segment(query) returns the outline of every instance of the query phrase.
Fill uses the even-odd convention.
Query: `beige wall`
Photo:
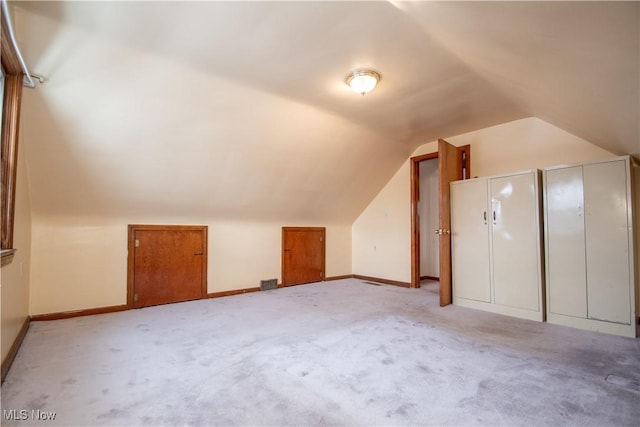
[[[258,286],[260,279],[281,278],[281,227],[285,225],[327,226],[327,276],[337,276],[351,273],[410,282],[410,242],[409,163],[408,159],[352,225],[285,222],[226,221],[208,218],[140,217],[121,218],[33,217],[30,314],[39,314],[123,304],[126,300],[127,223],[172,224],[201,224],[209,226],[208,291],[213,292]],[[571,163],[609,157],[609,153],[534,117],[448,138],[455,145],[472,144],[472,174],[483,176],[567,162]],[[418,148],[413,155],[436,151],[436,142],[431,142]]]
[[[199,224],[208,226],[208,293],[259,286],[260,280],[276,278],[281,282],[281,226],[327,226],[326,259],[326,273],[328,277],[351,274],[351,227],[347,225],[284,223],[260,223],[241,221],[213,221],[200,218],[132,218],[119,220],[88,218],[62,218],[50,219],[34,218],[33,229],[33,264],[31,286],[30,311],[32,315],[126,304],[127,274],[127,224]]]
[[[352,266],[354,274],[407,282],[410,280],[410,229],[406,229],[410,216],[409,164],[407,160],[403,165],[374,199],[354,223],[352,229]]]
[[[527,118],[460,135],[445,138],[456,146],[471,144],[471,172],[473,176],[487,176],[566,163],[573,163],[606,158],[614,155],[590,143],[536,118]],[[353,273],[410,283],[410,162],[408,158],[398,171],[362,213],[353,225]],[[437,151],[437,142],[431,142],[418,147],[411,157]]]
[[[351,224],[411,151],[407,144],[348,119],[333,111],[283,96],[282,90],[264,91],[252,84],[246,85],[204,70],[181,57],[160,55],[153,49],[137,50],[130,42],[120,45],[114,37],[105,37],[34,15],[26,40],[41,39],[43,55],[35,55],[30,66],[47,76],[47,83],[24,93],[23,112],[37,118],[37,123],[25,129],[33,213],[44,218],[56,216],[119,218],[135,216],[144,220],[162,215],[174,220],[197,214],[208,218],[275,222],[287,219]],[[350,102],[362,102],[361,98],[341,83]],[[363,157],[372,165],[365,174],[361,169]],[[318,88],[307,93],[325,93]]]
[[[29,284],[31,233],[31,211],[24,149],[19,149],[18,172],[16,187],[15,223],[14,234],[14,248],[18,249],[12,263],[2,268],[0,273],[1,289],[1,350],[3,362],[28,315],[29,291]]]

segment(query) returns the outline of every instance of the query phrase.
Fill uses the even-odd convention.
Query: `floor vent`
[[[270,279],[266,280],[261,280],[260,283],[260,290],[263,291],[272,290],[277,289],[277,279]]]
[[[381,283],[377,283],[369,281],[365,281],[362,283],[365,283],[371,285],[378,286],[382,286],[382,284]]]

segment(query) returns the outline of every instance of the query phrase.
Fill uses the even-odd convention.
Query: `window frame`
[[[1,159],[1,209],[0,213],[1,219],[1,265],[5,265],[11,262],[16,251],[13,245],[17,167],[20,118],[24,73],[17,53],[12,43],[8,28],[7,18],[4,14],[4,8],[0,8],[1,30],[0,46],[1,50],[1,64],[4,71],[4,80],[2,118],[2,125],[0,135]]]

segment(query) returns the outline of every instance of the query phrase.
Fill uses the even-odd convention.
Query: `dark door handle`
[[[291,249],[284,249],[285,252],[287,252],[291,251]]]
[[[199,253],[194,253],[195,256],[200,256],[205,254],[202,252],[197,252]]]

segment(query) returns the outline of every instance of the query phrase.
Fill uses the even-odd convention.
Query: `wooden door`
[[[443,229],[442,224],[442,215],[443,211],[449,215],[450,210],[448,193],[450,180],[469,179],[471,175],[471,149],[470,145],[455,147],[443,140],[439,140],[439,152],[432,153],[411,158],[411,236],[411,279],[410,288],[420,288],[420,234],[418,206],[420,192],[419,185],[419,163],[423,161],[438,158],[439,200],[439,228],[436,233]],[[439,239],[439,265],[441,269],[443,262],[450,266],[445,271],[448,277],[445,281],[449,296],[447,305],[451,303],[451,278],[450,245],[444,247],[449,254],[449,260],[443,259],[441,245],[444,239]],[[449,178],[443,187],[442,176],[447,170]],[[450,168],[458,167],[458,173],[454,173]],[[427,230],[431,233],[435,230]],[[449,226],[444,229],[449,230]],[[442,269],[439,274],[442,275]],[[445,158],[444,162],[441,157]]]
[[[284,286],[288,286],[306,283],[318,282],[324,280],[325,274],[325,227],[283,227],[282,232],[282,282]]]
[[[438,139],[439,174],[439,246],[440,268],[440,305],[444,306],[452,303],[451,270],[450,199],[450,182],[463,179],[462,153],[461,149],[448,143],[442,139]]]
[[[129,225],[129,273],[128,304],[132,307],[142,307],[198,299],[206,297],[207,289],[206,281],[207,261],[207,226],[177,226]]]

